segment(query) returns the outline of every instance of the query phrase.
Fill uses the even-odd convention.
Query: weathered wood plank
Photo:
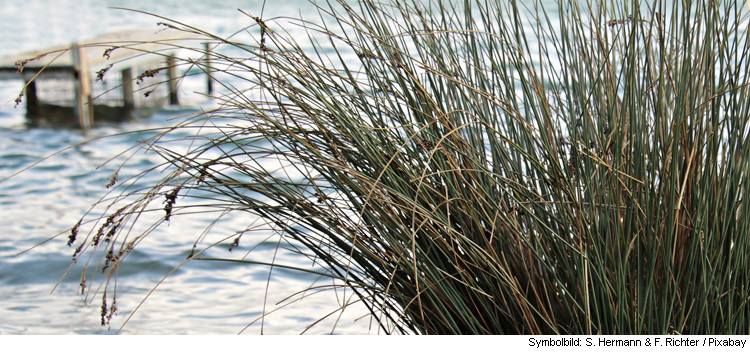
[[[198,46],[200,41],[206,42],[206,38],[199,35],[166,28],[156,28],[144,30],[123,31],[101,35],[78,43],[86,47],[87,58],[86,62],[92,70],[97,70],[113,64],[108,71],[119,72],[136,64],[153,63],[178,50],[177,45],[191,46],[189,39],[197,40],[192,46]],[[68,50],[73,44],[67,44],[59,46],[25,52],[0,58],[0,80],[7,79],[22,79],[29,80],[41,70],[46,67],[39,78],[67,78],[73,75],[75,65],[72,52]],[[19,74],[15,62],[26,60],[24,71]]]
[[[101,105],[95,106],[92,101],[91,86],[95,71],[97,76],[102,76],[106,73],[120,72],[122,76],[122,92],[123,107],[108,107],[123,115],[129,114],[136,106],[133,94],[133,74],[132,69],[156,63],[166,64],[169,72],[168,83],[171,103],[177,104],[177,81],[178,74],[174,57],[178,50],[188,47],[201,52],[201,43],[206,42],[206,38],[195,34],[165,28],[116,32],[81,41],[79,46],[73,44],[36,50],[0,58],[0,80],[9,79],[21,79],[25,81],[48,79],[61,79],[73,82],[75,102],[72,112],[76,125],[84,129],[92,127],[97,109],[104,109]],[[31,81],[26,89],[27,103],[27,115],[30,119],[42,118],[42,109],[57,112],[52,119],[59,121],[68,117],[62,114],[72,109],[64,106],[42,104],[37,96],[37,83]],[[158,70],[148,70],[156,75]],[[17,71],[20,64],[22,72]]]

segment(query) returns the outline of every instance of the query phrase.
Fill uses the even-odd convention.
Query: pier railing
[[[182,45],[194,47],[206,41],[194,34],[168,29],[149,29],[111,33],[72,44],[31,51],[0,58],[0,80],[20,79],[27,83],[17,99],[17,105],[25,102],[28,119],[44,122],[48,119],[71,120],[83,129],[91,127],[94,121],[103,119],[117,121],[128,119],[138,110],[158,108],[165,100],[172,104],[178,104],[177,81],[180,75],[174,57]]]

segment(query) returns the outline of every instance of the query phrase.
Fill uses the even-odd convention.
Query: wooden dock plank
[[[116,111],[119,117],[124,119],[138,106],[134,97],[133,77],[139,77],[132,71],[139,68],[147,70],[149,77],[166,67],[168,71],[167,81],[171,104],[177,104],[177,81],[178,75],[174,56],[182,49],[191,49],[201,53],[209,39],[197,34],[165,28],[123,31],[101,35],[80,42],[26,52],[0,58],[0,80],[21,79],[28,82],[25,91],[28,119],[46,119],[43,110],[65,110],[66,106],[60,106],[52,104],[42,106],[41,99],[37,97],[38,84],[36,80],[57,79],[73,83],[75,103],[72,107],[74,122],[83,129],[88,129],[93,125],[96,109],[92,96],[92,80],[96,78],[95,73],[123,75],[119,89],[122,98],[122,106],[108,107]],[[56,120],[67,118],[56,114],[52,118]],[[19,60],[23,67],[19,73]],[[149,89],[145,97],[153,91]]]
[[[179,50],[175,45],[188,46],[196,48],[207,39],[196,34],[165,28],[154,28],[154,29],[123,31],[106,34],[81,41],[77,44],[86,47],[87,62],[90,71],[102,69],[112,63],[109,71],[118,72],[135,64],[140,64],[163,60],[163,57]],[[0,80],[13,79],[21,79],[28,80],[40,70],[47,67],[38,78],[65,78],[71,75],[75,65],[72,52],[67,50],[76,44],[67,44],[58,46],[35,50],[0,58]],[[18,73],[16,62],[32,59],[25,64],[23,73]],[[109,57],[105,56],[105,51],[113,47],[119,47],[109,52]],[[45,55],[39,59],[34,59],[40,56]]]

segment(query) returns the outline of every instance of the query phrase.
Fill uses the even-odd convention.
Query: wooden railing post
[[[83,129],[87,129],[91,127],[93,120],[93,107],[91,97],[91,87],[87,60],[86,55],[85,48],[74,44],[71,50],[72,54],[74,70],[75,96],[75,102],[74,112],[79,125]]]
[[[123,107],[128,111],[129,111],[135,108],[134,96],[133,83],[133,79],[132,68],[126,68],[121,71],[122,85]]]
[[[35,81],[32,81],[27,84],[26,89],[26,106],[27,116],[29,119],[33,119],[39,115],[39,105]]]
[[[211,70],[211,62],[210,43],[204,43],[204,47],[205,51],[204,55],[205,63],[205,71],[207,79],[207,94],[210,95],[213,93],[213,79],[210,74]]]
[[[179,105],[179,101],[177,92],[178,84],[178,73],[175,58],[169,56],[167,60],[168,66],[168,77],[170,104],[175,105]]]

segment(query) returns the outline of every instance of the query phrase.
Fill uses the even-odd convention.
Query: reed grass
[[[99,220],[95,234],[78,245],[81,253],[104,245],[107,276],[148,234],[117,240],[117,230],[148,221],[147,210],[158,212],[153,228],[182,214],[213,210],[257,216],[259,222],[226,239],[236,246],[242,236],[269,228],[291,250],[308,257],[316,266],[280,266],[275,260],[223,259],[295,268],[335,279],[366,305],[382,333],[431,334],[750,334],[750,222],[748,204],[748,60],[747,10],[737,1],[472,1],[393,1],[386,3],[364,0],[320,5],[318,18],[291,22],[248,15],[255,43],[239,43],[166,18],[164,24],[211,39],[216,46],[202,51],[212,63],[185,57],[182,61],[214,76],[224,89],[215,95],[219,105],[148,141],[147,148],[162,154],[169,172],[155,187],[124,193],[136,200]],[[188,150],[173,150],[162,138],[176,131],[196,133]],[[198,264],[205,247],[195,244],[188,260]],[[304,28],[310,39],[294,39],[285,29]],[[102,318],[112,318],[105,294]],[[134,180],[119,181],[121,188]]]

